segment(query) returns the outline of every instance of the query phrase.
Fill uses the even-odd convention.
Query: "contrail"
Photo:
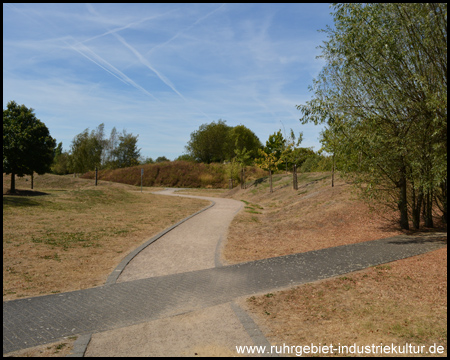
[[[126,42],[124,38],[119,35],[115,33],[111,34],[116,37],[121,43],[133,52],[133,53],[138,59],[141,63],[156,74],[160,80],[166,84],[169,87],[186,102],[189,103],[189,102],[175,87],[165,76],[158,71],[133,47],[127,42]],[[209,116],[207,115],[202,111],[197,109],[199,111],[209,120],[210,120]]]
[[[132,22],[124,26],[113,29],[99,35],[97,35],[88,39],[81,41],[81,43],[85,43],[98,38],[117,32],[118,32],[131,27],[147,21],[150,20],[167,15],[168,14],[177,10],[178,9],[173,9],[163,14],[147,17],[142,19],[134,22]],[[93,12],[97,15],[98,15],[96,11],[91,6]]]
[[[75,43],[83,48],[84,52],[72,45],[64,39],[59,39],[64,43],[72,49],[80,54],[116,78],[121,81],[128,85],[130,85],[141,91],[147,95],[160,102],[156,97],[136,83],[119,70],[109,63],[83,44],[77,41],[70,35],[66,35],[67,37],[72,39]],[[3,4],[17,12],[18,12],[27,17],[42,27],[42,24],[34,18],[30,16],[25,12],[9,4]],[[46,19],[46,24],[56,29],[54,25]],[[96,60],[84,53],[89,51]],[[48,30],[45,31],[49,32]]]
[[[84,52],[68,43],[68,42],[64,41],[67,45],[103,69],[121,81],[128,85],[130,85],[141,91],[156,100],[159,101],[156,97],[139,85],[111,64],[105,60],[93,51],[83,44],[79,43],[75,44],[83,47],[83,50],[88,52],[92,54],[92,55],[97,61],[94,60],[90,57]],[[114,70],[112,71],[108,69]]]
[[[171,38],[163,43],[157,45],[151,49],[145,54],[146,56],[155,50],[166,45],[178,37],[182,34],[194,27],[197,24],[213,14],[214,13],[222,8],[226,4],[222,4],[222,5],[204,16],[195,21],[195,22],[186,28],[180,31]]]

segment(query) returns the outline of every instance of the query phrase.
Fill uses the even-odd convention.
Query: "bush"
[[[208,164],[185,161],[174,161],[168,162],[149,164],[113,170],[100,170],[98,173],[98,180],[110,181],[139,186],[141,182],[141,169],[144,169],[143,186],[159,186],[178,187],[197,188],[202,187],[223,188],[227,188],[230,175],[229,165],[214,163]],[[246,167],[246,178],[263,176],[263,172],[259,169],[251,167]],[[80,177],[84,178],[95,179],[95,172],[91,171]],[[233,176],[235,186],[239,184],[239,177],[237,171]]]

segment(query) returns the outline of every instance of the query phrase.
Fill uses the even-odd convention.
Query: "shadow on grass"
[[[41,203],[30,198],[38,196],[51,195],[44,192],[28,190],[16,190],[16,192],[12,194],[8,192],[3,195],[3,205],[12,206],[37,206],[41,205]]]

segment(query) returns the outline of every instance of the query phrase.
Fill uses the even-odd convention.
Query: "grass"
[[[434,344],[444,346],[446,352],[440,356],[447,355],[447,248],[419,256],[373,267],[362,271],[281,291],[251,297],[241,303],[260,327],[272,345],[338,344],[345,345],[413,344],[422,345],[427,349]],[[290,175],[277,175],[273,194],[269,193],[267,184],[262,181],[246,190],[229,193],[230,197],[241,200],[250,208],[257,204],[265,209],[262,214],[254,215],[245,211],[238,214],[231,223],[224,252],[225,262],[236,263],[366,241],[402,234],[396,222],[396,215],[385,211],[373,212],[352,193],[351,186],[339,179],[335,180],[335,187],[331,188],[331,175],[326,173],[310,173],[298,175],[299,190],[295,191],[289,185]]]
[[[103,284],[107,277],[126,254],[162,230],[209,204],[209,202],[202,200],[154,195],[132,186],[101,181],[96,188],[92,181],[65,176],[47,175],[35,176],[34,192],[29,191],[27,196],[3,195],[3,299],[7,300],[30,296],[48,294],[87,288]],[[30,183],[26,178],[17,178],[16,183],[17,188],[22,190],[28,188]],[[4,176],[4,193],[9,184],[9,177]]]
[[[427,351],[434,344],[444,347],[445,351],[441,356],[447,356],[447,278],[446,274],[447,250],[441,249],[429,253],[371,268],[345,276],[304,285],[266,295],[254,296],[246,300],[245,307],[265,332],[272,345],[329,344],[350,346],[354,344],[361,346],[386,344],[424,346]]]

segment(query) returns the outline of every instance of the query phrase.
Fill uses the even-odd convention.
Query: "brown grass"
[[[35,176],[34,190],[47,195],[33,196],[3,196],[3,299],[8,300],[23,297],[76,290],[101,285],[121,260],[131,251],[162,230],[209,204],[203,200],[162,196],[139,192],[138,188],[126,185],[101,182],[96,188],[90,180],[77,179],[52,175]],[[24,189],[30,182],[25,179],[17,179],[17,188]],[[4,177],[4,193],[9,186],[9,177]]]
[[[411,232],[402,231],[397,223],[398,213],[387,209],[379,209],[379,211],[370,211],[368,205],[358,199],[351,186],[342,180],[335,181],[335,186],[331,188],[331,176],[326,173],[309,173],[299,176],[299,189],[296,191],[292,189],[291,175],[278,175],[274,177],[274,192],[270,195],[267,180],[245,190],[235,189],[228,195],[246,203],[246,209],[235,217],[231,225],[223,256],[228,263],[234,263],[315,250],[383,238]]]
[[[300,286],[287,290],[249,298],[243,306],[249,311],[265,333],[272,345],[281,345],[286,344],[290,346],[321,344],[370,346],[384,344],[425,346],[426,351],[433,344],[443,346],[446,352],[440,356],[447,356],[447,249],[440,249],[433,252],[386,264],[332,279]]]
[[[425,345],[426,349],[433,344],[444,346],[446,355],[447,337],[447,248],[430,253],[368,269],[337,278],[296,287],[288,290],[252,297],[243,305],[252,315],[272,344],[294,346],[316,344],[353,345],[406,344]],[[374,212],[353,193],[351,186],[339,179],[332,188],[329,174],[319,173],[301,175],[298,192],[293,190],[290,176],[277,175],[274,179],[274,192],[270,194],[266,180],[246,190],[235,189],[228,195],[245,202],[245,211],[237,215],[231,224],[224,253],[227,262],[234,263],[315,250],[387,237],[409,232],[402,231],[397,224],[397,214],[384,209]],[[295,352],[289,355],[296,356]]]

